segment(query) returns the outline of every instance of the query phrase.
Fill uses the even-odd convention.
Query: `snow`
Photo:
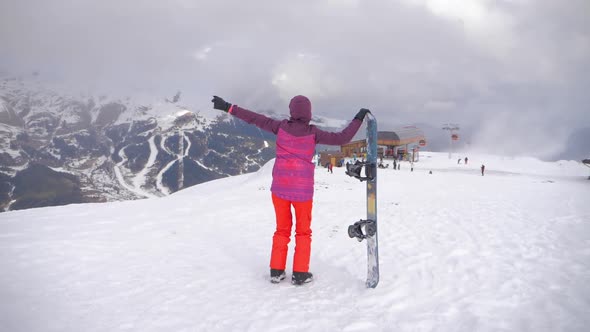
[[[2,331],[586,331],[590,321],[590,217],[588,169],[579,163],[561,162],[546,163],[529,158],[509,158],[469,155],[469,165],[457,165],[458,156],[449,160],[447,154],[422,152],[413,173],[404,161],[401,170],[379,169],[378,192],[379,244],[381,279],[376,289],[365,289],[366,265],[366,246],[347,236],[347,226],[365,216],[364,184],[345,175],[342,167],[329,174],[325,168],[316,169],[311,271],[317,277],[313,283],[297,287],[285,281],[277,285],[269,283],[268,266],[275,215],[269,195],[272,161],[255,173],[221,179],[191,187],[166,197],[114,203],[84,204],[0,213],[0,325]],[[479,174],[480,162],[486,163],[486,176]]]
[[[163,177],[166,172],[176,163],[183,163],[183,158],[188,157],[190,149],[192,145],[190,139],[186,136],[184,132],[179,131],[179,134],[182,135],[182,139],[179,140],[179,147],[180,151],[174,152],[167,148],[167,147],[163,138],[160,143],[160,148],[168,153],[172,155],[176,155],[176,159],[174,159],[166,164],[162,169],[156,176],[156,187],[158,190],[166,195],[170,195],[170,191],[163,183]],[[198,164],[204,167],[201,163],[197,161]],[[180,183],[183,184],[183,180],[183,176]],[[183,143],[188,142],[186,146]]]
[[[146,184],[147,180],[147,175],[157,158],[158,152],[157,147],[155,143],[155,136],[151,136],[148,140],[150,149],[150,154],[145,166],[133,179],[133,188],[140,188]],[[148,192],[143,195],[146,197],[157,197],[154,195],[150,195]]]
[[[184,149],[183,157],[189,157],[189,153],[192,146],[191,140],[186,136],[184,130],[182,133],[182,138],[181,143]],[[186,147],[184,146],[184,142],[188,143],[187,144]]]
[[[158,197],[141,188],[141,183],[145,182],[145,174],[148,171],[144,168],[133,180],[133,185],[127,183],[123,174],[122,170],[122,166],[126,163],[128,159],[124,151],[127,146],[120,149],[118,155],[122,160],[114,166],[114,170],[116,178],[120,185],[124,188],[140,197],[153,198]],[[154,145],[153,138],[150,142],[150,156],[148,160],[148,164],[153,162],[155,159],[153,145]],[[155,150],[156,154],[157,156],[157,150]]]

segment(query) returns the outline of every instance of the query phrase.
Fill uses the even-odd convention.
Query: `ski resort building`
[[[340,151],[324,151],[319,153],[320,159],[319,157],[320,166],[324,166],[325,167],[329,163],[336,167],[341,167],[342,165],[341,163],[342,159],[346,156]]]
[[[426,145],[425,137],[421,129],[414,126],[406,126],[393,131],[378,131],[378,153],[380,157],[385,157],[408,160],[417,160],[419,148]],[[366,139],[357,140],[341,146],[341,151],[345,157],[354,157],[363,158],[366,153]]]

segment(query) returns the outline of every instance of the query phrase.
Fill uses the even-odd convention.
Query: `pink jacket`
[[[314,182],[314,170],[315,166],[312,162],[316,144],[341,145],[349,142],[361,126],[362,121],[354,118],[345,129],[337,133],[324,131],[309,123],[311,119],[311,103],[305,96],[295,96],[289,104],[291,118],[287,120],[276,120],[242,108],[236,105],[231,106],[229,113],[243,120],[249,124],[253,124],[263,130],[271,132],[277,135],[276,146],[276,158],[273,170],[273,181],[270,190],[277,196],[286,200],[301,202],[313,200]]]

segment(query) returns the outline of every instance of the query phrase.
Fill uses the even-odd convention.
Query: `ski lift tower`
[[[457,133],[456,133],[460,128],[458,124],[448,123],[443,125],[442,129],[444,130],[448,130],[450,133],[450,142],[449,159],[452,159],[453,145],[453,141],[455,141],[459,139],[459,137]]]

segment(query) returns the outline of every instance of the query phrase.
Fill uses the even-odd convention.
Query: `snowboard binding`
[[[375,179],[376,169],[376,164],[368,162],[362,162],[357,160],[354,164],[347,164],[345,173],[350,176],[358,179],[362,182],[363,181],[371,181]],[[361,172],[363,167],[365,168],[365,177],[361,176]]]
[[[360,243],[364,239],[372,237],[376,234],[376,223],[372,220],[360,220],[351,225],[348,228],[348,234],[350,238],[356,238]]]

